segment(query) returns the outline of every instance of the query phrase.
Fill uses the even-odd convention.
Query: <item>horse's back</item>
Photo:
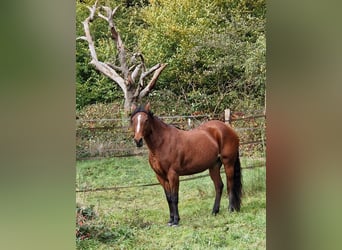
[[[238,150],[239,144],[239,138],[237,134],[231,126],[221,121],[217,120],[212,120],[202,124],[202,125],[197,128],[208,132],[217,142],[218,143],[220,148],[221,154],[227,152],[235,154]]]
[[[218,120],[211,120],[209,121],[204,123],[199,126],[198,129],[202,129],[212,133],[219,132],[220,132],[222,136],[227,137],[234,140],[238,139],[238,135],[230,125]]]

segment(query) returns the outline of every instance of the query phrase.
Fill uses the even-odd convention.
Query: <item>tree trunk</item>
[[[125,95],[124,108],[126,115],[128,116],[129,114],[133,103],[137,103],[133,101],[135,100],[134,99],[133,92],[131,91],[127,91]]]

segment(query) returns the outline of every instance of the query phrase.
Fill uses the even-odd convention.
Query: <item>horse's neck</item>
[[[151,124],[151,132],[146,138],[145,136],[145,140],[149,149],[153,152],[154,152],[157,150],[164,144],[165,140],[165,130],[169,129],[169,126],[158,119],[159,118],[154,117]]]

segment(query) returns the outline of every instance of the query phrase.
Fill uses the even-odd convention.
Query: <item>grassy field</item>
[[[112,190],[92,192],[76,192],[76,200],[79,213],[77,217],[79,221],[76,225],[77,233],[77,249],[266,249],[266,172],[265,167],[242,170],[244,194],[240,213],[228,213],[228,203],[226,189],[223,193],[220,212],[217,216],[210,215],[215,195],[213,184],[209,176],[180,183],[179,210],[181,219],[179,227],[168,227],[167,222],[169,215],[167,203],[161,186],[133,187],[141,184],[156,183],[157,181],[153,171],[150,167],[146,156],[116,158],[78,162],[76,168],[77,172],[76,189],[83,189],[107,187],[130,187]],[[242,167],[260,165],[260,161],[241,158]],[[207,174],[207,171],[194,176]],[[224,173],[222,178],[226,186]],[[189,178],[188,176],[180,179]]]

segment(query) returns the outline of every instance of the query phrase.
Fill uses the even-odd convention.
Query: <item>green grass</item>
[[[77,249],[84,249],[266,249],[266,188],[265,179],[266,171],[264,167],[243,170],[243,176],[244,194],[240,213],[228,213],[228,203],[226,189],[222,197],[220,213],[216,216],[210,215],[215,196],[214,187],[210,177],[206,177],[182,182],[180,184],[179,211],[181,219],[179,227],[168,227],[166,224],[169,216],[167,203],[161,186],[122,188],[114,190],[91,192],[80,192],[76,194],[76,201],[80,206],[89,207],[93,204],[96,218],[88,221],[86,223],[93,235],[86,239],[77,239]],[[155,175],[148,163],[147,157],[142,156],[138,157],[116,158],[81,162],[77,162],[77,170],[76,189],[108,187],[134,186],[144,184],[157,182]],[[259,164],[254,160],[242,159],[242,167]],[[225,184],[225,176],[222,172],[222,178]],[[189,177],[181,177],[185,179]]]

